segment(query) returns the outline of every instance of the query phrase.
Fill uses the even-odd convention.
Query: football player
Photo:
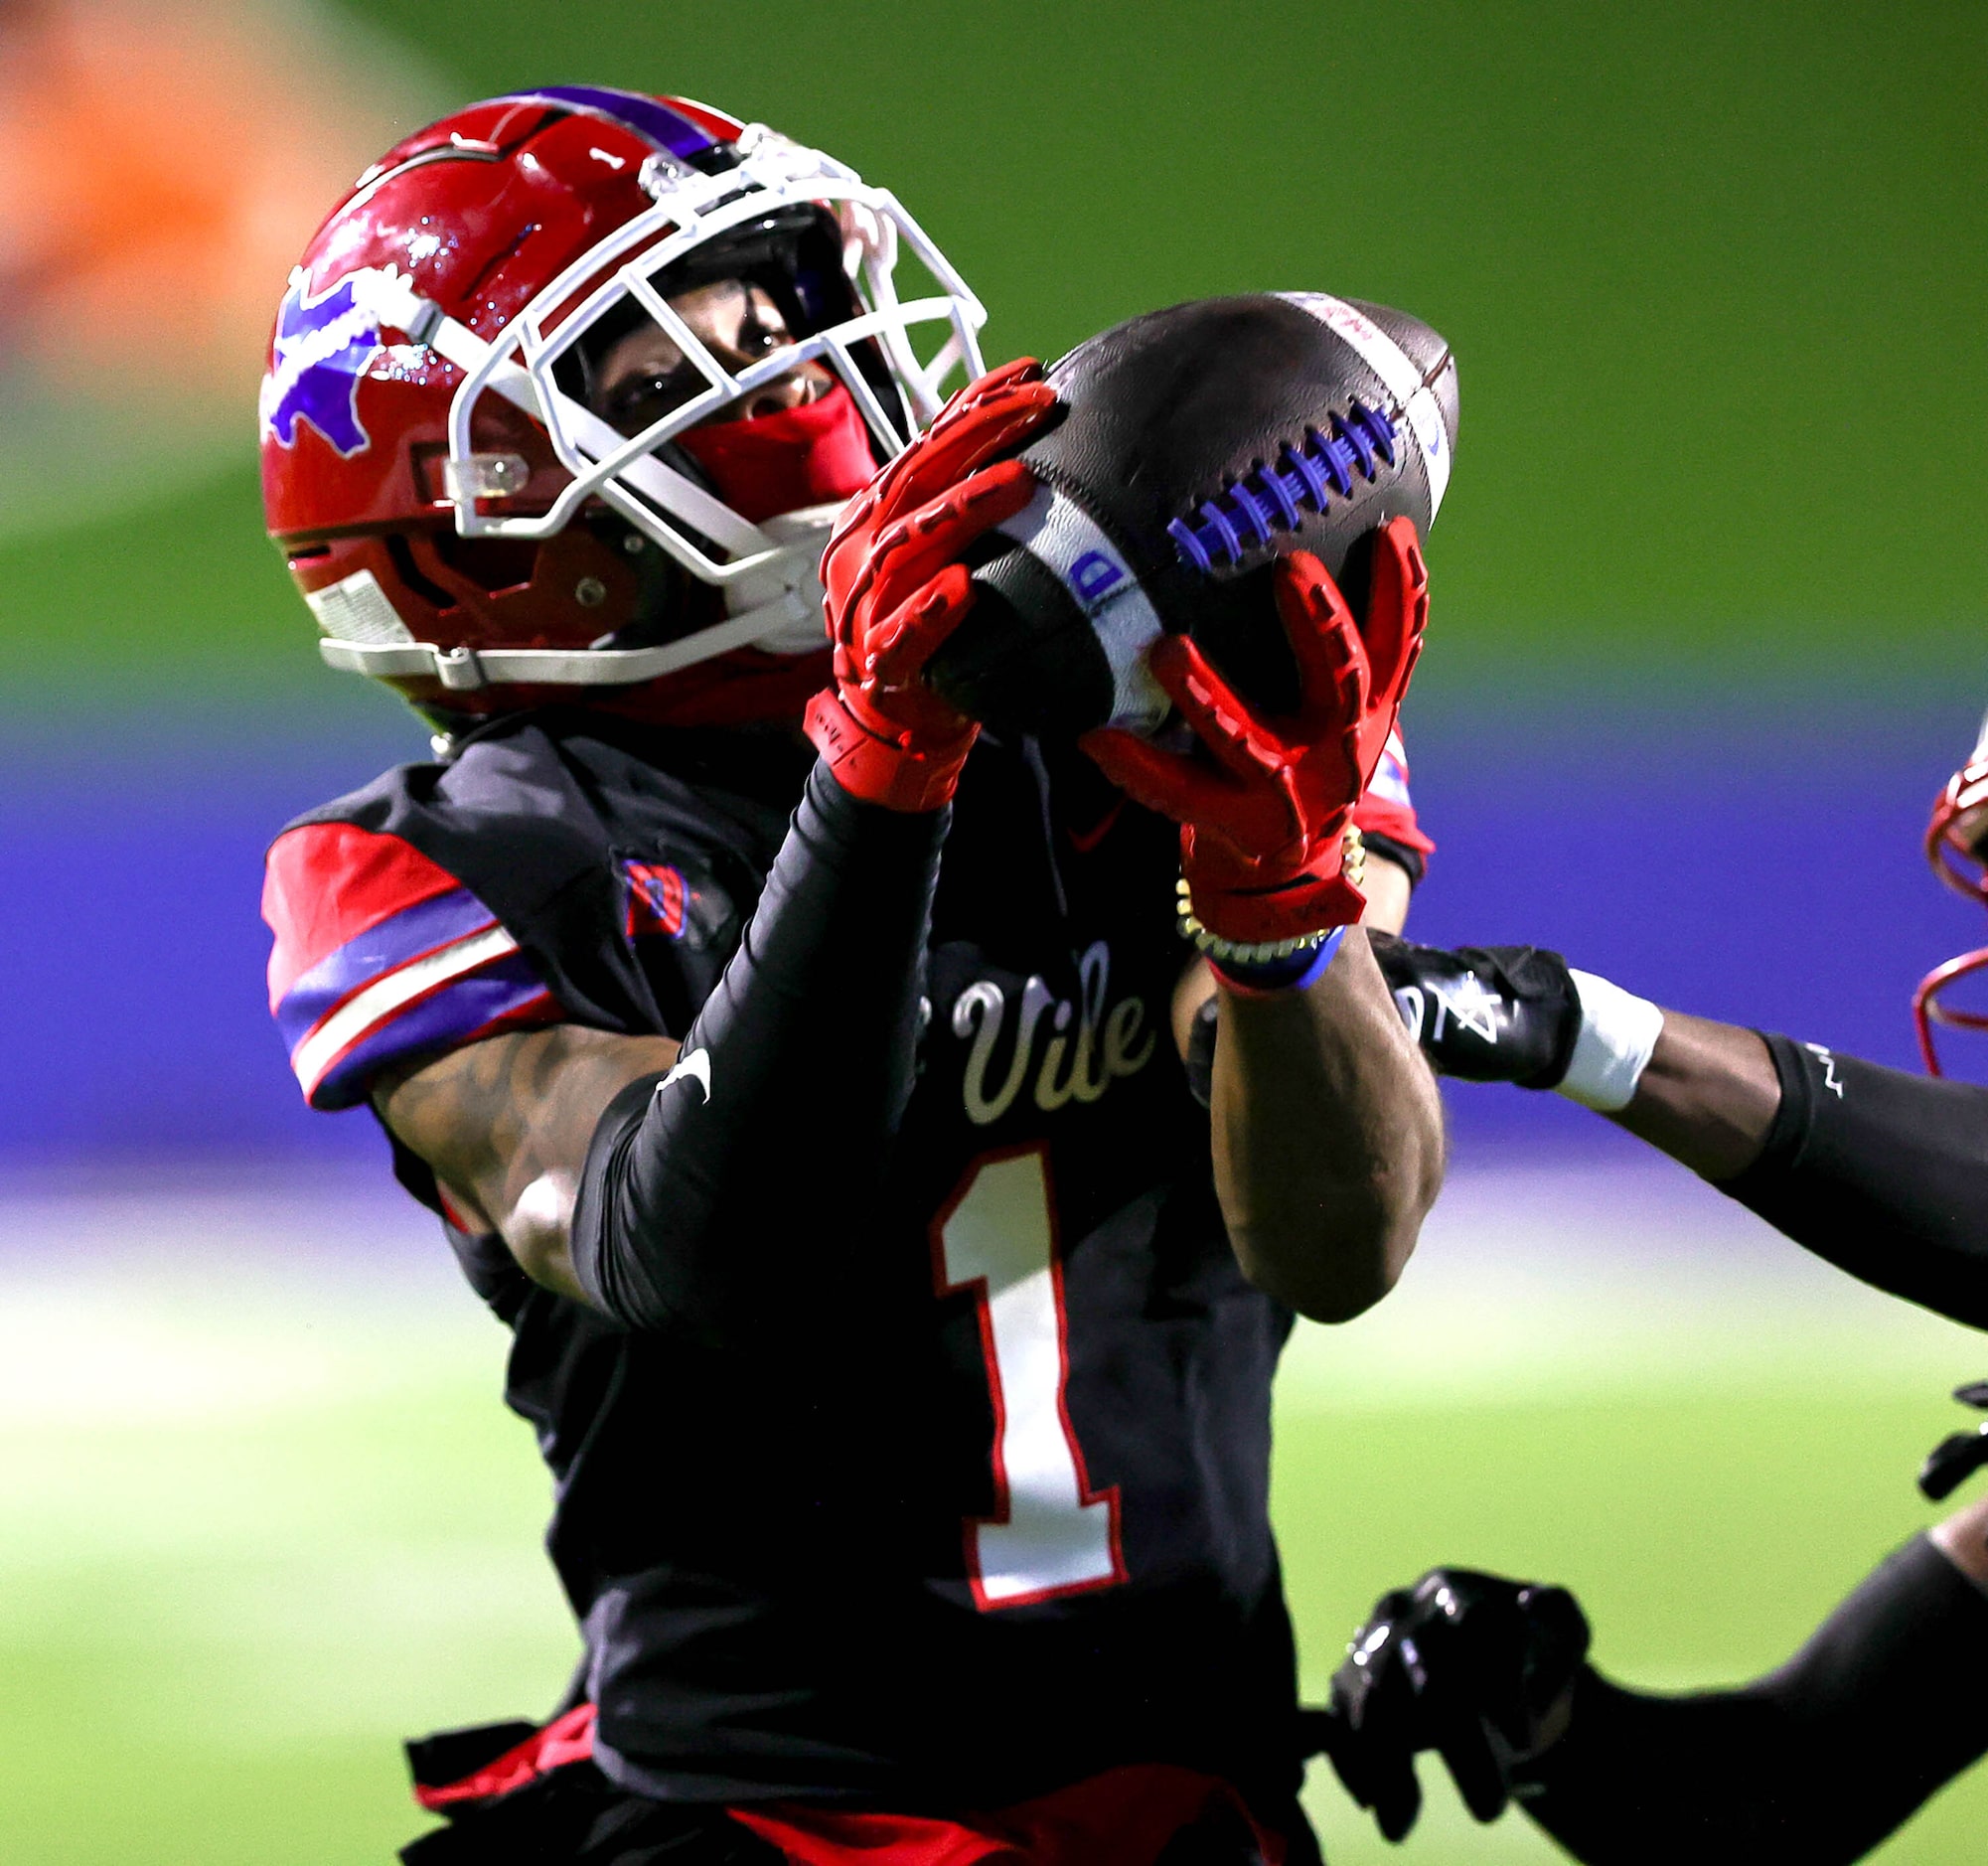
[[[1988,1660],[1988,1501],[1966,1507],[1880,1565],[1782,1668],[1740,1688],[1668,1698],[1623,1689],[1587,1665],[1588,1624],[1567,1592],[1450,1568],[1384,1597],[1353,1642],[1318,1730],[1349,1789],[1394,1840],[1410,1830],[1420,1803],[1412,1757],[1438,1749],[1476,1817],[1489,1820],[1514,1797],[1579,1859],[1618,1866],[1671,1860],[1831,1863],[1858,1859],[1988,1747],[1988,1711],[1977,1686]],[[1535,948],[1443,950],[1387,941],[1380,956],[1407,1023],[1442,1072],[1569,1093],[1673,1156],[1803,1245],[1866,1282],[1977,1327],[1988,1323],[1988,1088],[1937,1079],[1932,1022],[1980,1023],[1974,1013],[1940,1008],[1940,991],[1988,965],[1988,949],[1949,962],[1928,976],[1913,1002],[1928,1078],[1888,1070],[1835,1051],[1664,1011]],[[1955,865],[1976,855],[1988,798],[1988,737],[1935,806],[1926,845],[1937,871],[1964,892],[1988,898],[1988,884]],[[1988,1436],[1954,1434],[1929,1459],[1920,1486],[1937,1500],[1988,1460]],[[1958,1395],[1988,1405],[1988,1384]]]
[[[1426,575],[1405,521],[1380,535],[1361,629],[1314,558],[1286,558],[1275,587],[1304,695],[1297,717],[1255,715],[1184,643],[1158,643],[1150,662],[1200,746],[1189,756],[1107,730],[1088,747],[994,741],[923,683],[922,665],[973,601],[966,555],[1032,497],[1016,451],[1055,400],[1034,365],[1008,365],[939,406],[948,372],[979,377],[978,302],[897,202],[823,155],[686,100],[566,85],[491,99],[414,135],[367,173],[313,240],[280,308],[261,408],[267,514],[335,665],[392,683],[435,727],[436,761],[402,767],[290,826],[268,855],[272,1005],[311,1104],[377,1112],[407,1189],[438,1212],[470,1285],[514,1330],[506,1397],[535,1427],[556,1487],[548,1547],[585,1638],[576,1690],[551,1723],[455,1733],[414,1748],[421,1799],[451,1817],[406,1859],[1152,1862],[1305,1861],[1292,1646],[1267,1515],[1270,1378],[1293,1313],[1350,1317],[1392,1284],[1441,1177],[1440,1109],[1358,927],[1361,826],[1369,901],[1396,926],[1422,851],[1391,730],[1426,616]],[[1200,1107],[1176,1036],[1211,994],[1224,1008]],[[899,293],[907,254],[934,288]]]

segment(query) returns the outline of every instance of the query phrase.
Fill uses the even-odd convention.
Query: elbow
[[[1238,1262],[1253,1285],[1307,1320],[1331,1325],[1350,1322],[1373,1308],[1396,1287],[1415,1248],[1430,1200],[1373,1198],[1340,1202],[1310,1215],[1309,1220],[1230,1227]]]
[[[571,1244],[576,1189],[573,1174],[552,1170],[533,1180],[515,1202],[500,1231],[517,1264],[534,1284],[577,1301],[588,1302],[574,1269]]]
[[[570,1249],[564,1240],[541,1235],[511,1237],[507,1240],[514,1259],[529,1280],[539,1287],[580,1302],[590,1302],[580,1286],[571,1261]]]
[[[1301,1275],[1292,1275],[1270,1265],[1254,1265],[1245,1259],[1245,1272],[1255,1286],[1303,1319],[1328,1325],[1349,1322],[1373,1308],[1392,1288],[1394,1279],[1388,1277],[1322,1280]]]

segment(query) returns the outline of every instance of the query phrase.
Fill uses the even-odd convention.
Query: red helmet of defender
[[[895,199],[827,156],[689,101],[588,86],[551,86],[477,103],[408,138],[366,172],[312,239],[279,307],[258,408],[267,524],[319,625],[326,662],[390,683],[446,730],[490,712],[577,698],[679,724],[794,716],[827,675],[816,565],[837,512],[936,411],[951,378],[980,375],[981,304]],[[680,315],[671,298],[718,280],[746,280],[778,306],[779,346],[742,364],[716,353]],[[634,423],[603,412],[595,375],[606,347],[651,324],[680,362]],[[753,394],[807,367],[830,388],[803,406],[732,420]],[[932,288],[905,301],[896,278],[908,256]]]
[[[1925,854],[1939,877],[1961,895],[1988,905],[1988,721],[1984,721],[1981,740],[1967,763],[1948,782],[1934,807],[1925,836]],[[1965,953],[1938,966],[1921,981],[1913,996],[1912,1011],[1922,1061],[1930,1074],[1942,1074],[1933,1041],[1933,1024],[1979,1030],[1988,1029],[1988,1016],[1941,1000],[1956,983],[1988,968],[1988,946]]]

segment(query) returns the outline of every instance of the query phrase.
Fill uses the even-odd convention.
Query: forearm
[[[1891,1070],[1787,1039],[1666,1011],[1661,1033],[1631,1103],[1612,1118],[1682,1162],[1805,1247],[1866,1282],[1977,1326],[1988,1322],[1988,1089]]]
[[[1756,1031],[1665,1011],[1662,1029],[1630,1103],[1609,1118],[1714,1182],[1732,1178],[1759,1159],[1780,1102],[1780,1086],[1766,1043]]]
[[[687,1033],[675,1076],[631,1085],[604,1115],[588,1155],[573,1220],[573,1268],[590,1301],[633,1327],[684,1326],[717,1342],[847,1292],[869,1190],[879,1179],[912,1083],[924,952],[947,811],[909,815],[855,802],[818,765],[734,961]]]
[[[1576,1856],[1597,1866],[1667,1866],[1686,1859],[1712,1866],[1756,1866],[1776,1860],[1826,1866],[1860,1857],[1988,1746],[1988,1706],[1978,1686],[1988,1659],[1988,1599],[1923,1537],[1887,1561],[1842,1605],[1787,1666],[1744,1688],[1684,1697],[1654,1697],[1623,1690],[1589,1672],[1578,1685],[1569,1729],[1516,1791],[1533,1817]]]
[[[1251,996],[1222,989],[1211,1090],[1216,1182],[1232,1242],[1250,1278],[1300,1313],[1326,1322],[1351,1319],[1385,1295],[1399,1276],[1441,1183],[1444,1152],[1441,1107],[1433,1078],[1406,1032],[1360,929],[1352,929],[1323,975],[1305,990]]]

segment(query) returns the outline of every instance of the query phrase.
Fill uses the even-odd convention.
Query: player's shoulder
[[[268,970],[270,1005],[305,1096],[314,1106],[334,1110],[361,1102],[381,1069],[512,1028],[559,1020],[563,1014],[543,977],[493,907],[440,860],[397,832],[392,816],[340,801],[291,824],[271,845],[266,861],[261,913],[274,936]]]
[[[695,860],[731,849],[749,865],[769,857],[784,827],[784,811],[756,807],[654,761],[651,750],[573,710],[503,716],[463,740],[446,760],[398,765],[359,789],[295,818],[276,838],[267,856],[270,885],[297,911],[322,911],[350,898],[370,907],[389,898],[443,890],[444,877],[486,900],[507,920],[530,918],[537,905],[614,866],[616,851],[630,851],[661,860],[676,852]]]
[[[604,838],[572,795],[551,734],[507,728],[473,741],[448,761],[407,763],[290,822],[269,846],[261,912],[274,937],[268,968],[270,1005],[306,1098],[318,1108],[337,1109],[363,1101],[381,1070],[502,1032],[563,1019],[558,971],[530,949],[542,902],[599,865]]]
[[[275,840],[272,857],[288,844],[300,849],[361,848],[360,836],[384,837],[421,853],[426,858],[472,885],[480,871],[494,866],[521,880],[542,870],[549,885],[595,856],[605,837],[584,785],[570,768],[560,735],[526,715],[498,720],[467,738],[444,759],[406,763],[387,770],[372,782],[294,819]],[[328,881],[340,875],[335,866],[310,870]]]
[[[262,911],[274,937],[269,967],[270,1003],[307,1098],[321,1109],[355,1105],[382,1069],[517,1027],[570,1018],[614,1029],[654,1030],[665,1020],[635,951],[653,940],[705,950],[722,944],[739,922],[738,897],[755,890],[785,819],[778,808],[659,766],[647,742],[584,718],[552,713],[504,718],[467,738],[447,761],[405,764],[288,824],[267,852]]]

